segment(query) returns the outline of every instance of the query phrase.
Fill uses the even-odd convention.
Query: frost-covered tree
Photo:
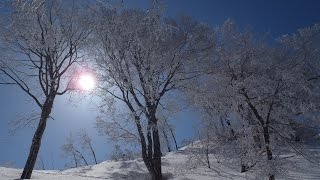
[[[45,170],[45,164],[43,159],[42,156],[39,156],[36,161],[36,165],[35,163],[36,168],[34,169],[38,169]]]
[[[82,166],[82,161],[85,165],[89,165],[87,160],[82,152],[77,148],[76,141],[72,134],[71,134],[67,137],[66,138],[66,142],[61,146],[61,150],[62,150],[64,156],[69,157],[71,158],[75,165],[70,167],[77,167]]]
[[[133,125],[131,119],[133,118],[127,113],[123,113],[115,112],[109,108],[113,105],[108,103],[108,110],[102,110],[96,121],[96,126],[95,126],[99,133],[99,135],[103,135],[107,136],[109,141],[112,141],[120,144],[124,143],[132,145],[136,145],[140,143],[140,139],[138,134],[135,130],[136,127]]]
[[[125,161],[132,160],[138,157],[136,152],[135,154],[134,151],[126,148],[123,150],[120,145],[116,144],[113,148],[113,149],[110,155],[111,160],[118,161]]]
[[[169,119],[170,118],[166,117],[170,115],[166,115],[163,111],[165,110],[160,110],[158,114],[157,114],[159,118],[159,122],[158,124],[161,136],[160,134],[160,136],[161,142],[165,144],[165,146],[162,146],[162,150],[165,150],[162,152],[169,152],[173,151],[178,150],[177,140],[176,139],[173,125],[169,124]],[[172,147],[174,144],[174,148]],[[172,114],[171,115],[172,117]]]
[[[118,161],[121,160],[124,155],[124,154],[120,146],[120,144],[119,146],[118,144],[114,146],[112,151],[110,155],[110,159],[114,161]]]
[[[94,160],[95,164],[98,164],[97,157],[96,159],[96,154],[92,144],[92,140],[90,136],[88,134],[84,129],[81,129],[78,133],[78,137],[80,141],[80,144],[83,150],[89,151],[92,156]]]
[[[55,98],[66,93],[70,87],[67,75],[68,69],[78,61],[81,54],[81,47],[89,33],[86,26],[82,24],[86,22],[87,17],[84,10],[80,10],[74,1],[38,0],[16,0],[11,2],[11,5],[4,10],[5,15],[1,16],[0,35],[0,46],[1,50],[0,69],[0,84],[12,85],[18,87],[29,97],[33,100],[39,108],[40,113],[39,118],[39,122],[33,137],[28,157],[21,178],[24,179],[30,179],[40,147],[42,137],[52,110]]]
[[[61,150],[62,150],[64,156],[71,158],[75,165],[70,167],[78,167],[84,164],[84,165],[88,165],[92,162],[85,157],[91,156],[95,164],[97,164],[98,163],[95,150],[93,146],[91,137],[89,135],[86,130],[82,129],[77,132],[75,136],[71,133],[70,134],[66,139],[65,143],[61,146]]]
[[[295,64],[300,67],[303,74],[305,80],[315,83],[319,83],[320,73],[320,65],[319,56],[320,52],[319,50],[320,42],[319,44],[320,34],[320,24],[316,24],[312,26],[299,29],[291,35],[286,34],[279,38],[279,42],[283,45],[286,51],[291,57],[290,63]]]
[[[164,19],[157,9],[151,9],[147,11],[133,10],[125,10],[118,12],[104,10],[102,13],[101,26],[97,27],[95,34],[99,41],[96,45],[96,58],[98,67],[101,71],[101,94],[113,97],[126,105],[135,126],[138,132],[138,137],[141,147],[142,158],[153,180],[154,179],[162,179],[161,162],[161,151],[159,133],[157,112],[164,96],[177,89],[189,79],[193,78],[197,75],[197,71],[194,67],[190,66],[191,63],[200,62],[207,57],[213,47],[212,38],[212,30],[207,26],[187,18],[182,18],[178,21],[170,19]]]
[[[320,49],[319,51],[320,45],[319,41],[320,39],[320,24],[316,24],[312,26],[299,29],[291,35],[284,35],[278,39],[282,46],[283,51],[288,57],[286,60],[287,63],[293,67],[297,71],[295,78],[297,78],[296,82],[299,88],[300,83],[305,87],[304,90],[307,91],[307,95],[303,94],[300,94],[305,100],[302,105],[304,108],[297,114],[301,115],[308,120],[307,124],[309,123],[313,124],[319,121],[320,98],[318,93],[320,89]]]
[[[233,122],[237,119],[230,131],[234,136],[232,141],[240,143],[243,155],[248,154],[251,150],[265,159],[260,158],[250,164],[255,165],[260,172],[266,175],[271,179],[275,179],[275,174],[280,173],[282,169],[277,166],[279,158],[275,159],[275,154],[282,153],[278,143],[286,144],[291,146],[293,131],[290,123],[296,118],[297,114],[315,111],[319,107],[316,100],[319,98],[318,84],[311,82],[310,77],[314,78],[318,77],[316,72],[313,76],[308,75],[309,70],[305,71],[308,67],[306,64],[310,65],[309,68],[318,63],[314,60],[315,56],[305,52],[311,50],[315,53],[318,47],[314,41],[315,47],[308,47],[303,52],[295,51],[294,48],[284,48],[281,44],[274,47],[269,46],[262,40],[257,39],[254,34],[249,31],[240,31],[229,19],[217,32],[217,46],[215,54],[204,69],[205,75],[199,80],[197,86],[201,88],[194,88],[197,95],[196,102],[204,109],[210,109],[210,113],[214,115],[219,115],[228,114],[233,116]],[[227,122],[222,128],[233,124]],[[238,131],[240,126],[245,131]],[[311,60],[315,63],[307,63]]]
[[[167,152],[171,152],[172,151],[171,149],[171,145],[170,140],[168,135],[167,126],[165,126],[162,124],[160,124],[158,129],[160,130],[160,141],[163,145],[164,142],[166,144]],[[166,146],[161,146],[164,147]],[[163,153],[163,150],[162,151]]]

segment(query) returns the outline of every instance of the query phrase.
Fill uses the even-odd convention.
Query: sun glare
[[[87,91],[92,90],[95,86],[95,77],[94,79],[93,75],[89,74],[84,74],[80,75],[78,82],[80,86],[81,89]]]

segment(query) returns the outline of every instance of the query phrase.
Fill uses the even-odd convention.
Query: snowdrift
[[[182,180],[221,180],[234,179],[239,180],[252,179],[258,179],[253,172],[239,173],[239,167],[231,163],[223,162],[218,163],[216,159],[213,155],[210,157],[212,169],[206,167],[200,156],[195,155],[198,150],[196,145],[189,145],[177,151],[166,154],[162,159],[162,166],[165,179]],[[61,171],[53,170],[36,170],[33,172],[32,179],[43,180],[87,180],[108,179],[123,180],[121,179],[132,180],[146,180],[150,179],[147,171],[141,158],[136,160],[126,161],[105,161],[99,164],[77,168],[74,168]],[[277,179],[308,180],[320,180],[320,167],[314,164],[311,164],[300,156],[295,156],[290,159],[295,166],[293,166],[289,170],[286,177],[277,177]],[[21,169],[17,169],[0,167],[0,180],[9,180],[18,179],[22,171]]]

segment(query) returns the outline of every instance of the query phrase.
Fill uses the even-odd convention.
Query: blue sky
[[[242,27],[249,26],[258,33],[271,32],[271,36],[275,38],[283,34],[295,32],[297,28],[308,26],[320,21],[320,1],[316,0],[171,0],[166,4],[168,16],[189,15],[197,19],[208,23],[213,26],[220,26],[226,19],[231,18]],[[61,155],[60,147],[64,142],[66,136],[71,132],[75,132],[81,129],[86,129],[93,138],[93,144],[97,151],[98,159],[103,160],[107,158],[107,154],[111,152],[112,146],[104,136],[99,136],[94,127],[95,118],[97,114],[94,101],[89,98],[84,98],[80,101],[70,103],[67,95],[62,97],[57,98],[54,105],[53,116],[55,120],[50,119],[43,139],[40,155],[44,159],[46,168],[63,168],[66,160]],[[31,128],[26,128],[12,136],[8,132],[9,129],[8,122],[15,119],[23,113],[26,113],[37,108],[33,102],[28,100],[20,90],[12,87],[0,86],[0,164],[9,161],[13,162],[16,167],[22,168],[26,160],[34,130]],[[194,121],[197,117],[195,113],[185,111],[178,116],[175,121],[177,137],[179,142],[184,139],[192,136],[197,125]],[[148,0],[127,0],[128,7],[146,7]]]

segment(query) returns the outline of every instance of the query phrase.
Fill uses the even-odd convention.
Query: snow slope
[[[206,168],[202,159],[194,155],[195,148],[185,147],[176,152],[169,153],[162,158],[163,166],[163,171],[165,179],[182,180],[218,180],[235,179],[239,180],[246,179],[258,179],[251,172],[247,173],[239,173],[239,167],[230,164],[222,163],[217,163],[214,157],[212,155],[212,169]],[[120,180],[124,179],[129,180],[139,180],[150,179],[147,171],[141,159],[126,161],[120,161],[116,162],[112,161],[106,161],[96,165],[82,167],[80,168],[75,168],[62,171],[45,170],[35,170],[32,176],[32,179],[45,180],[87,180],[110,179]],[[296,166],[290,169],[287,176],[279,179],[306,180],[320,180],[320,167],[309,163],[300,156],[296,156],[292,158],[292,162],[296,164]],[[16,169],[0,167],[0,180],[11,180],[19,178],[22,171],[21,169]]]

